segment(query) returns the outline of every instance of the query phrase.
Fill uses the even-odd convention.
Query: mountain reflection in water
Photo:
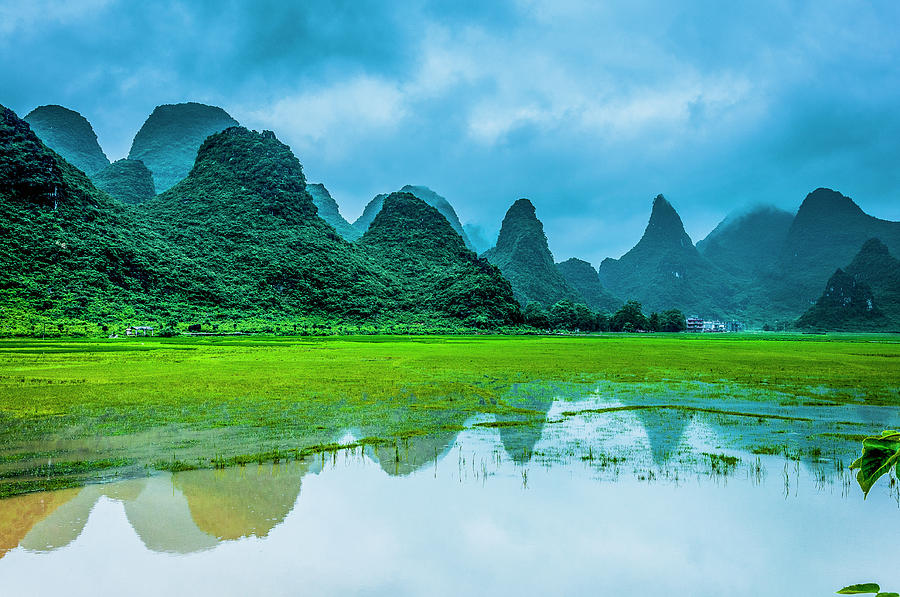
[[[691,594],[695,595],[822,594],[863,577],[892,586],[900,585],[890,553],[868,554],[854,548],[898,514],[898,491],[884,483],[864,502],[846,466],[859,444],[848,440],[844,454],[756,454],[747,449],[771,437],[789,444],[843,426],[857,433],[872,423],[897,423],[897,414],[886,409],[823,408],[801,412],[803,420],[696,410],[643,406],[635,409],[598,397],[580,414],[570,414],[574,403],[555,399],[555,389],[525,384],[512,387],[502,400],[521,408],[521,416],[496,417],[510,426],[479,426],[314,455],[302,461],[175,473],[0,500],[0,572],[5,594],[173,594],[191,587],[200,594],[443,594]],[[348,431],[342,443],[350,444],[371,430]],[[855,414],[863,420],[848,427]]]

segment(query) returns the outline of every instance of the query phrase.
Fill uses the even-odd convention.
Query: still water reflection
[[[896,490],[883,483],[865,500],[840,461],[852,455],[834,454],[830,459],[751,454],[746,445],[790,427],[785,421],[749,426],[744,418],[670,410],[621,411],[559,419],[570,405],[542,395],[521,396],[523,407],[546,416],[535,425],[484,427],[316,456],[300,462],[167,474],[80,489],[28,495],[0,501],[0,585],[3,595],[325,595],[348,594],[379,595],[826,595],[849,583],[876,580],[887,588],[900,586],[896,556],[889,550],[866,550],[872,537],[896,536],[900,521]],[[892,413],[870,410],[860,414],[877,423],[894,422]],[[730,466],[717,455],[737,457]]]

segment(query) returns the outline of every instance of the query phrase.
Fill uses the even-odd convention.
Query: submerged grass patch
[[[441,439],[427,450],[435,451],[467,426],[526,429],[544,421],[553,399],[596,388],[656,388],[661,393],[680,384],[712,404],[736,398],[771,403],[780,413],[679,404],[677,396],[663,405],[640,405],[567,411],[564,415],[648,408],[799,423],[813,420],[791,409],[846,404],[900,405],[900,358],[900,345],[877,336],[760,339],[756,336],[604,336],[588,337],[472,337],[200,338],[89,340],[0,340],[0,471],[8,494],[23,488],[10,482],[47,459],[76,463],[123,459],[135,467],[180,470],[292,458],[346,444],[342,439],[348,432],[362,444],[385,451],[398,442],[432,435]],[[47,482],[67,476],[52,471],[42,476]]]

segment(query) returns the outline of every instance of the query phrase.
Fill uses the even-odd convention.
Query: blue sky
[[[900,4],[893,2],[628,2],[610,3],[573,1],[453,2],[146,2],[33,0],[29,3],[0,0],[0,102],[23,116],[36,106],[55,102],[79,111],[92,122],[104,149],[112,160],[124,156],[137,129],[157,104],[196,100],[221,106],[248,128],[273,130],[299,157],[310,181],[325,183],[351,222],[373,195],[409,184],[425,184],[452,201],[463,222],[474,222],[495,233],[506,210],[520,196],[534,201],[557,261],[576,256],[597,264],[606,256],[617,257],[638,241],[654,196],[663,192],[676,207],[695,242],[728,213],[755,203],[771,203],[792,210],[816,187],[827,186],[851,195],[871,215],[900,221]]]

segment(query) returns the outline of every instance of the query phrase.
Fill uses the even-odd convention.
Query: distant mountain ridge
[[[576,258],[571,258],[563,262],[556,264],[557,268],[571,287],[578,291],[584,299],[587,306],[591,309],[598,312],[614,312],[625,302],[616,297],[601,284],[598,272],[590,263]]]
[[[115,162],[90,177],[96,187],[125,203],[136,204],[142,203],[156,194],[151,173],[141,161],[126,158]]]
[[[78,112],[58,105],[46,105],[33,109],[24,119],[44,144],[58,153],[70,163],[90,176],[109,166],[110,162],[100,146],[95,132],[89,121]]]
[[[319,217],[329,224],[346,240],[352,242],[359,238],[362,234],[359,230],[342,217],[339,211],[338,205],[324,185],[320,183],[309,183],[306,188],[317,208]]]
[[[155,187],[158,193],[166,191],[187,176],[193,166],[199,148],[207,137],[239,123],[221,108],[193,102],[177,104],[167,104],[156,107],[135,135],[128,158],[142,161],[152,173]]]
[[[399,192],[409,193],[435,208],[447,219],[454,231],[461,237],[468,248],[473,249],[471,242],[463,228],[455,211],[447,200],[429,188],[424,186],[405,185]],[[365,207],[363,212],[352,225],[363,234],[367,230],[381,209],[387,194],[379,194],[374,197]]]
[[[800,206],[788,232],[778,265],[781,274],[790,278],[802,302],[814,299],[823,281],[837,268],[847,265],[869,238],[878,238],[894,255],[900,255],[900,223],[883,220],[867,215],[851,198],[830,189],[819,188],[808,195]]]

